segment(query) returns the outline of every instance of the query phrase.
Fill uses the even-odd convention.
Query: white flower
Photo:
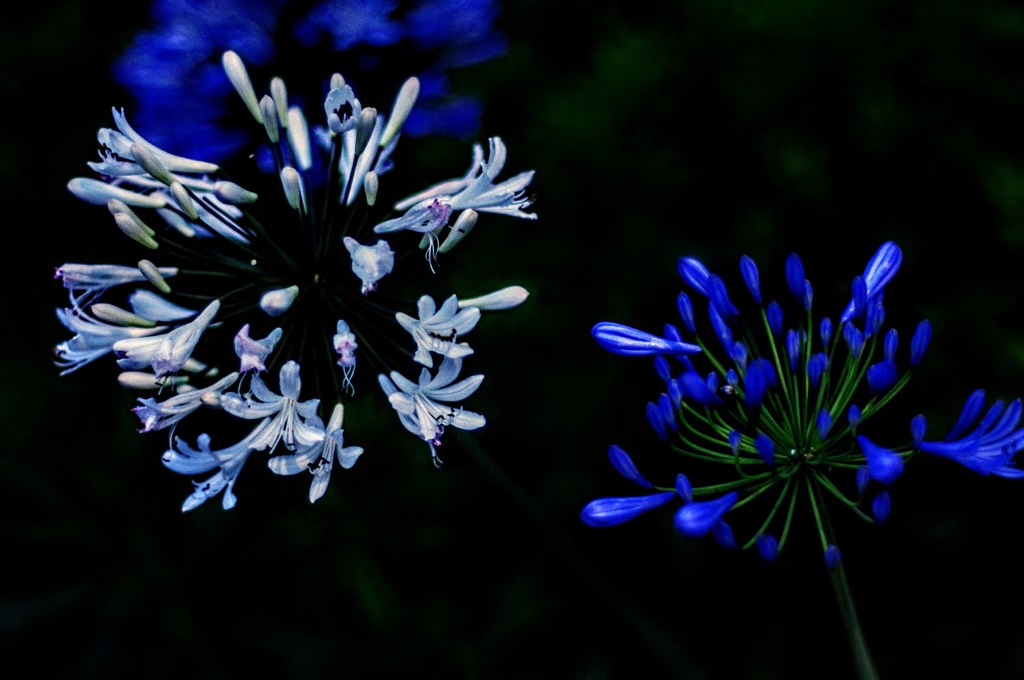
[[[349,84],[338,88],[333,88],[328,94],[324,104],[328,125],[331,131],[338,135],[354,128],[360,119],[362,107]]]
[[[373,246],[362,245],[354,238],[347,236],[342,240],[351,257],[353,273],[362,281],[362,294],[376,290],[378,281],[393,270],[394,264],[394,253],[386,241],[380,240]]]
[[[433,367],[431,352],[447,357],[460,359],[474,352],[466,343],[458,343],[457,339],[474,328],[480,319],[480,310],[476,306],[460,310],[457,297],[453,295],[446,299],[438,311],[431,296],[425,295],[419,298],[417,305],[419,318],[415,319],[401,312],[396,313],[396,318],[400,325],[411,334],[417,345],[413,358],[417,362],[427,367]]]
[[[354,391],[352,380],[356,365],[355,351],[358,347],[355,334],[351,330],[348,324],[342,320],[338,320],[336,327],[336,333],[333,338],[333,347],[339,356],[336,363],[343,369],[343,388],[351,395]]]
[[[234,350],[240,361],[239,373],[244,373],[251,370],[258,374],[266,371],[265,361],[283,334],[282,328],[274,328],[264,340],[259,341],[252,339],[249,334],[250,324],[246,323],[237,333],[234,340]]]
[[[61,279],[65,288],[68,289],[73,304],[77,306],[84,304],[84,300],[97,296],[108,289],[117,285],[146,282],[147,278],[140,268],[124,265],[95,265],[68,263],[56,268],[55,277]],[[159,274],[165,278],[173,277],[179,272],[177,267],[163,267],[158,269]]]
[[[220,306],[219,300],[213,300],[195,320],[162,334],[139,338],[122,339],[114,343],[113,349],[118,359],[117,363],[124,370],[140,370],[150,366],[158,378],[175,373],[182,368],[191,355],[203,333],[212,321]]]
[[[71,339],[58,344],[54,350],[57,365],[63,369],[59,375],[66,375],[114,350],[114,345],[120,341],[154,335],[167,330],[168,326],[157,326],[149,328],[116,325],[102,321],[76,307],[71,309],[56,309],[58,318],[65,327],[75,334]]]
[[[201,434],[197,440],[198,449],[194,449],[181,439],[176,437],[174,443],[176,448],[168,449],[162,457],[162,461],[167,468],[180,474],[194,475],[220,468],[215,474],[203,482],[193,482],[194,492],[183,501],[182,512],[190,511],[223,491],[222,507],[226,510],[233,508],[237,501],[232,488],[242,467],[254,449],[250,443],[266,426],[268,420],[264,420],[248,435],[237,443],[224,449],[214,451],[211,447],[211,437],[207,434]]]
[[[183,391],[159,403],[153,398],[138,399],[139,405],[132,409],[136,416],[140,419],[142,426],[141,432],[148,432],[163,429],[175,424],[196,410],[204,403],[210,400],[211,396],[216,397],[238,378],[239,373],[231,373],[208,387]]]
[[[274,456],[268,462],[268,467],[278,475],[293,475],[308,469],[313,475],[309,495],[309,499],[311,503],[322,497],[326,490],[334,463],[335,455],[343,469],[350,469],[364,450],[356,446],[345,447],[344,442],[342,425],[344,410],[340,402],[335,407],[325,430],[326,436],[318,443],[296,453]],[[321,426],[319,418],[313,417],[310,424]]]
[[[272,420],[255,435],[250,442],[252,449],[273,451],[281,440],[287,448],[292,451],[318,444],[324,437],[323,429],[311,425],[305,422],[315,416],[320,399],[311,399],[304,402],[298,401],[301,389],[300,366],[296,361],[290,361],[282,366],[279,376],[280,396],[267,387],[260,375],[253,375],[251,393],[244,397],[236,393],[223,394],[220,404],[224,411],[238,418],[253,419],[273,416]]]
[[[426,368],[422,369],[418,383],[414,383],[395,371],[390,372],[390,377],[380,373],[378,380],[394,409],[398,412],[401,423],[412,433],[420,437],[430,445],[433,458],[437,461],[435,446],[440,445],[440,437],[447,425],[469,431],[486,425],[485,416],[453,406],[445,406],[440,402],[460,402],[474,393],[483,379],[484,375],[475,375],[453,384],[461,369],[462,360],[445,357],[442,362],[436,376],[432,377]]]

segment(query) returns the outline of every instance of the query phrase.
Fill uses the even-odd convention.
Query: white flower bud
[[[222,64],[228,78],[252,115],[258,123],[263,124],[261,112],[252,83],[245,66],[238,54],[229,50],[222,55]]]
[[[529,294],[527,290],[520,286],[510,286],[476,298],[459,300],[458,305],[460,309],[467,307],[476,307],[482,310],[490,311],[510,309],[517,307],[525,301]]]
[[[286,288],[276,289],[268,291],[261,297],[259,305],[262,310],[270,316],[275,317],[284,313],[288,310],[298,297],[299,289],[298,285],[293,285]]]

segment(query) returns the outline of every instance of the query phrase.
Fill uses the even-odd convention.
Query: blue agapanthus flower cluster
[[[221,162],[253,139],[244,131],[223,121],[231,110],[233,89],[219,65],[222,52],[230,50],[240,55],[252,69],[282,68],[294,54],[301,54],[301,69],[269,75],[286,76],[298,93],[321,88],[322,70],[306,68],[316,52],[324,62],[355,76],[352,82],[367,100],[379,100],[411,74],[419,80],[421,88],[417,108],[405,123],[404,133],[409,136],[435,134],[466,139],[477,134],[483,105],[475,96],[454,91],[450,82],[451,71],[496,58],[506,51],[506,40],[495,28],[500,6],[493,0],[421,0],[412,3],[393,0],[322,0],[318,2],[285,0],[153,0],[153,28],[138,34],[114,66],[114,76],[135,98],[133,121],[158,146],[186,156]]]
[[[647,417],[657,436],[693,462],[693,473],[712,474],[710,483],[695,486],[688,474],[679,474],[671,485],[657,486],[644,477],[621,446],[609,446],[609,459],[616,470],[644,491],[637,495],[601,498],[587,504],[580,515],[585,524],[600,527],[620,524],[661,506],[678,503],[673,526],[688,537],[713,536],[723,547],[748,549],[755,546],[764,560],[774,560],[787,542],[797,505],[806,502],[815,516],[827,566],[834,569],[841,556],[826,513],[832,499],[871,524],[884,522],[892,509],[889,490],[911,458],[921,453],[948,458],[978,473],[1016,479],[1024,475],[1012,459],[1024,446],[1020,400],[987,402],[983,389],[970,394],[954,427],[941,439],[929,439],[923,414],[910,419],[908,442],[895,446],[876,440],[871,423],[907,383],[921,361],[931,338],[931,325],[923,319],[904,345],[896,328],[886,327],[883,294],[902,264],[902,251],[894,242],[886,242],[873,254],[863,273],[853,278],[851,299],[835,316],[816,319],[812,288],[799,255],[791,253],[786,262],[782,302],[767,298],[755,261],[743,255],[738,268],[749,299],[734,301],[723,279],[693,257],[680,258],[677,270],[691,292],[679,292],[676,305],[684,331],[669,323],[661,336],[614,322],[596,323],[591,332],[601,347],[623,356],[650,356],[666,390],[647,405]],[[730,519],[748,509],[754,528],[742,542],[735,537]],[[706,308],[706,316],[698,320],[697,307]]]

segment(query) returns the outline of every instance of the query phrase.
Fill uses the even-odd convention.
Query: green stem
[[[831,573],[831,578],[842,618],[851,645],[858,677],[862,680],[877,680],[878,676],[861,630],[842,562],[841,561]]]

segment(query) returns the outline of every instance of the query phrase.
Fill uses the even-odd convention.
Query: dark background
[[[123,239],[102,216],[85,210],[64,188],[95,154],[95,133],[125,96],[109,79],[109,65],[149,16],[142,3],[43,2],[26,5],[0,28],[4,137],[0,147],[5,235],[0,377],[0,493],[4,573],[0,597],[0,659],[29,678],[232,677],[625,678],[854,678],[846,640],[812,526],[803,522],[777,564],[674,534],[668,510],[604,531],[582,526],[577,513],[592,498],[634,492],[606,463],[608,443],[622,444],[644,470],[664,467],[667,455],[644,420],[643,407],[660,389],[649,362],[599,351],[588,332],[596,321],[613,320],[652,330],[675,318],[676,259],[690,253],[733,280],[743,252],[759,261],[763,280],[781,287],[785,255],[800,252],[819,305],[845,305],[850,281],[882,241],[894,239],[904,248],[903,268],[886,292],[887,318],[907,338],[920,317],[931,319],[935,333],[928,359],[895,410],[891,442],[904,441],[910,414],[926,412],[937,432],[954,420],[966,395],[978,386],[1005,400],[1021,395],[1024,353],[1021,295],[1024,242],[1024,8],[1004,0],[936,0],[925,2],[786,0],[778,2],[519,2],[507,4],[500,21],[512,48],[504,58],[462,72],[457,83],[485,100],[484,134],[500,134],[509,146],[509,170],[536,169],[537,223],[497,220],[475,230],[458,275],[518,282],[532,291],[527,306],[480,325],[474,346],[486,348],[487,378],[473,405],[490,418],[484,431],[447,437],[443,470],[433,469],[420,444],[395,425],[360,439],[368,451],[351,471],[338,471],[324,500],[310,506],[304,479],[278,479],[253,463],[238,484],[239,507],[224,513],[216,500],[187,515],[179,512],[189,481],[162,468],[163,436],[141,437],[108,361],[59,379],[49,351],[67,335],[52,311],[67,300],[52,270],[65,261],[104,262]],[[862,623],[881,676],[1011,678],[1024,676],[1024,597],[1019,586],[1022,481],[979,477],[945,460],[915,459],[894,488],[890,522],[870,528],[844,512],[833,514]],[[439,174],[404,140],[399,157],[429,181],[464,171],[465,147],[456,141],[424,143],[451,152]]]

